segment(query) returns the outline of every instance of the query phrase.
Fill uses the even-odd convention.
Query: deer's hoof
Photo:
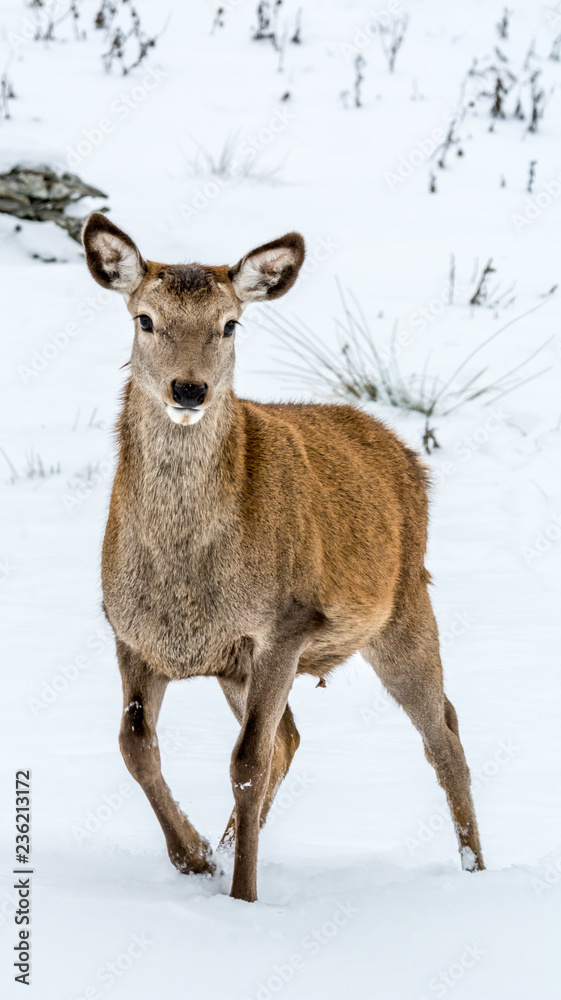
[[[245,902],[252,903],[257,901],[257,893],[254,889],[248,888],[235,888],[233,885],[229,897]]]
[[[485,870],[485,866],[482,858],[480,854],[475,854],[473,850],[467,846],[461,848],[460,853],[462,868],[464,871],[473,872]]]
[[[168,852],[171,862],[177,870],[184,874],[199,874],[213,876],[216,872],[216,866],[212,858],[212,852],[209,844],[202,842],[195,848],[190,850],[186,847],[168,848]]]
[[[233,857],[235,852],[235,841],[236,843],[235,827],[232,825],[227,828],[222,837],[217,849],[222,855],[229,857]]]

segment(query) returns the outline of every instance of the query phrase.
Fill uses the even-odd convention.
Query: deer
[[[103,610],[114,633],[123,690],[123,709],[119,741],[125,765],[144,791],[161,825],[171,863],[182,873],[216,874],[216,855],[176,803],[162,773],[156,725],[168,683],[191,677],[215,677],[240,727],[229,767],[235,805],[218,848],[234,853],[231,897],[249,902],[257,900],[258,835],[301,740],[287,699],[297,675],[310,674],[322,685],[330,672],[359,650],[421,735],[426,755],[447,798],[465,871],[484,869],[467,765],[454,708],[444,693],[438,631],[428,589],[431,579],[425,567],[429,479],[424,463],[389,428],[363,410],[344,403],[258,402],[238,397],[234,390],[235,332],[247,304],[277,300],[292,288],[306,255],[303,237],[294,231],[250,251],[234,265],[164,264],[144,259],[133,240],[103,214],[95,211],[87,220],[82,237],[88,269],[98,285],[122,294],[134,323],[134,338],[117,430],[118,457],[102,551]]]

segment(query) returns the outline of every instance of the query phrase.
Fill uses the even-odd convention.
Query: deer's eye
[[[237,326],[237,321],[233,320],[229,320],[225,325],[223,335],[226,338],[232,336],[235,330],[236,324]]]
[[[138,317],[139,322],[141,329],[147,332],[153,332],[153,324],[151,318],[148,316],[143,314]]]

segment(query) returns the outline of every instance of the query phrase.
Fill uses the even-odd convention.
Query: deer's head
[[[297,233],[291,233],[251,251],[234,266],[209,266],[196,263],[169,265],[144,260],[134,242],[102,214],[94,211],[87,221],[82,235],[89,270],[98,284],[123,294],[136,326],[131,361],[131,375],[140,388],[159,401],[173,422],[184,425],[195,424],[219,396],[230,388],[233,380],[235,327],[246,303],[271,300],[284,295],[294,283],[304,259],[304,239]]]

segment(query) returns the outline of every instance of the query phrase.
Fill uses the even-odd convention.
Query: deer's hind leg
[[[143,789],[161,825],[171,863],[183,873],[200,873],[213,874],[215,867],[211,860],[211,852],[209,844],[201,838],[186,816],[178,807],[162,774],[160,756],[156,732],[157,721],[168,680],[160,675],[154,674],[143,660],[122,643],[117,641],[117,651],[123,686],[123,711],[120,735],[120,747],[127,768]]]
[[[276,733],[268,787],[261,807],[260,826],[264,825],[275,796],[290,767],[292,760],[300,742],[300,736],[295,724],[291,709],[287,704]],[[241,727],[244,716],[247,691],[246,686],[227,679],[219,678],[219,682],[230,707]],[[220,848],[228,852],[233,852],[235,843],[236,823],[234,808],[220,842]]]
[[[422,736],[427,759],[434,768],[439,782],[445,792],[456,832],[463,869],[472,871],[484,869],[477,823],[470,788],[470,776],[459,734],[456,711],[444,693],[437,627],[427,591],[424,585],[412,602],[399,612],[394,617],[361,653],[372,665],[389,693],[404,709]]]

